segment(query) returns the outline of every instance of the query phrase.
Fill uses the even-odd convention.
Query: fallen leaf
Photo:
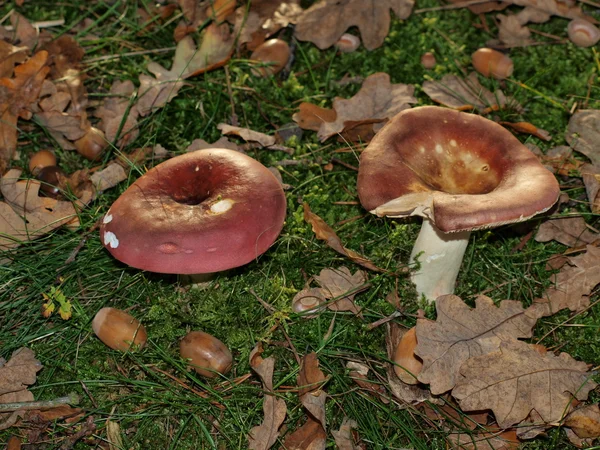
[[[355,127],[364,122],[375,124],[386,121],[403,110],[410,108],[410,104],[417,103],[417,99],[413,95],[415,86],[404,84],[391,84],[389,74],[380,72],[370,75],[365,79],[361,88],[357,94],[349,99],[336,98],[333,102],[336,117],[334,121],[321,123],[318,136],[322,143],[332,136],[342,132],[348,127]]]
[[[464,362],[473,357],[496,351],[504,341],[530,337],[537,318],[529,314],[518,301],[504,300],[497,307],[489,297],[480,296],[475,299],[475,308],[471,309],[456,295],[443,295],[436,300],[437,320],[433,321],[421,319],[417,321],[416,331],[418,343],[415,352],[423,361],[423,367],[417,378],[422,383],[430,384],[432,394],[437,395],[451,390],[460,379],[459,370]]]
[[[184,79],[209,71],[222,66],[229,60],[234,50],[235,36],[231,34],[228,24],[219,25],[215,23],[211,23],[205,30],[202,36],[202,41],[197,49],[192,37],[187,36],[180,41],[177,46],[176,55],[172,71],[177,72],[183,80]]]
[[[319,49],[324,49],[333,45],[349,27],[356,26],[359,30],[366,50],[372,50],[382,45],[384,40],[388,33],[390,22],[390,9],[392,9],[398,18],[405,19],[410,16],[414,2],[410,0],[326,0],[317,3],[304,12],[298,21],[295,31],[296,38],[302,41],[309,41],[315,44]]]
[[[135,90],[133,83],[129,80],[123,81],[115,80],[111,87],[109,95],[101,106],[96,110],[95,115],[101,119],[98,128],[104,131],[107,142],[117,142],[117,145],[123,146],[134,141],[137,137],[139,133],[137,126],[137,120],[139,113],[132,103]]]
[[[0,174],[5,172],[15,154],[17,141],[17,121],[19,117],[29,120],[32,116],[31,108],[37,101],[44,81],[50,69],[46,65],[48,54],[44,51],[39,51],[26,62],[17,66],[14,70],[14,78],[0,78],[0,103],[2,111],[0,118]]]
[[[533,439],[542,434],[546,432],[552,426],[545,423],[542,418],[536,410],[532,410],[527,418],[519,424],[516,430],[517,437],[522,440],[526,440]]]
[[[565,176],[570,176],[573,171],[577,171],[583,165],[582,161],[573,157],[573,150],[567,146],[558,146],[550,149],[544,154],[536,146],[528,145],[530,149],[539,158],[541,163],[552,172]]]
[[[314,276],[315,280],[322,287],[322,292],[328,299],[338,299],[328,304],[328,308],[334,311],[351,311],[356,315],[360,315],[360,309],[354,302],[354,295],[371,287],[367,283],[366,273],[358,269],[353,276],[348,268],[343,266],[336,269],[322,269],[319,275]]]
[[[28,410],[24,420],[32,422],[40,421],[53,422],[53,421],[67,419],[67,422],[71,422],[83,417],[85,414],[83,410],[84,409],[71,407],[70,405],[60,405],[49,409],[41,410]]]
[[[13,42],[18,42],[32,51],[39,43],[40,33],[39,29],[37,29],[22,15],[16,11],[13,10],[10,15],[10,21],[14,31],[14,35]]]
[[[0,78],[9,78],[13,76],[14,67],[16,63],[21,63],[27,59],[27,47],[22,46],[18,47],[14,46],[6,41],[0,40]]]
[[[357,429],[358,425],[355,420],[344,417],[341,424],[339,429],[331,432],[334,438],[336,446],[340,450],[357,450],[360,448],[355,445],[354,440],[352,434],[352,429]]]
[[[511,14],[511,15],[498,14],[496,16],[498,20],[498,37],[500,41],[508,47],[519,46],[525,46],[529,45],[533,42],[531,38],[531,31],[520,19],[518,15]]]
[[[12,353],[11,357],[7,362],[4,358],[0,358],[0,404],[7,403],[33,401],[34,399],[33,395],[26,387],[36,382],[36,373],[43,368],[41,364],[36,358],[33,351],[27,348],[20,348]],[[8,428],[14,424],[19,416],[23,416],[25,410],[19,410],[6,413],[0,413],[0,430]]]
[[[538,128],[534,125],[528,122],[512,122],[500,121],[499,123],[504,126],[508,127],[520,133],[524,133],[532,135],[537,137],[545,141],[550,141],[552,138],[549,133],[545,130]]]
[[[580,438],[595,438],[600,437],[600,409],[598,403],[589,405],[577,409],[571,412],[564,420],[564,425],[572,429],[575,434]]]
[[[547,242],[553,240],[569,247],[576,247],[591,243],[600,239],[600,235],[592,231],[587,225],[585,221],[582,217],[566,217],[564,218],[556,218],[547,220],[540,225],[534,239],[538,242]]]
[[[509,431],[465,433],[463,432],[451,433],[445,438],[452,449],[461,450],[518,450],[521,442],[518,439],[514,430]]]
[[[321,107],[307,102],[302,102],[299,106],[299,111],[293,114],[292,119],[303,129],[307,130],[318,131],[323,123],[328,122],[335,122],[337,115],[335,110]]]
[[[521,6],[534,8],[542,11],[548,14],[572,19],[577,18],[583,18],[587,20],[588,16],[584,14],[579,6],[572,6],[568,3],[564,3],[556,0],[506,0],[510,3]],[[594,23],[596,21],[592,18],[591,18]]]
[[[307,354],[303,357],[299,373],[297,377],[297,384],[299,388],[298,395],[301,397],[307,393],[318,391],[326,379],[324,373],[320,370],[317,356],[315,352],[312,352]]]
[[[588,157],[593,165],[600,167],[600,110],[579,110],[569,119],[568,130],[565,137],[570,146],[576,151],[583,154]]]
[[[468,359],[460,368],[460,373],[464,376],[457,383],[452,392],[464,411],[470,411],[492,409],[499,427],[506,428],[523,421],[534,408],[546,423],[559,422],[568,411],[573,397],[582,400],[586,399],[588,394],[596,385],[590,378],[586,363],[577,361],[564,352],[557,356],[549,352],[543,355],[530,345],[516,340],[502,342],[498,350]]]
[[[348,376],[361,388],[376,395],[384,404],[388,404],[389,400],[384,387],[381,383],[377,383],[370,379],[368,375],[370,370],[367,365],[352,361],[349,361],[346,365],[346,367],[349,371]]]
[[[190,144],[185,150],[185,152],[190,152],[210,148],[222,148],[229,149],[237,151],[242,151],[239,146],[235,143],[230,141],[227,137],[223,136],[211,144],[206,141],[201,139],[197,139],[193,140]]]
[[[107,439],[109,446],[109,450],[119,450],[124,448],[119,423],[112,420],[107,419],[106,424],[106,429]]]
[[[564,428],[566,436],[571,444],[578,448],[585,449],[591,448],[593,444],[594,439],[588,438],[583,439],[578,437],[570,428]]]
[[[303,203],[304,215],[304,220],[311,225],[313,231],[318,239],[325,241],[327,245],[339,253],[347,257],[356,263],[370,270],[378,272],[385,272],[384,270],[377,267],[369,260],[350,249],[344,247],[340,239],[330,226],[321,218],[310,210],[309,204],[305,202]]]
[[[580,170],[586,191],[592,213],[596,214],[600,213],[600,168],[597,167],[591,164],[583,164]]]
[[[246,141],[258,142],[260,144],[264,147],[268,147],[274,145],[276,142],[275,137],[267,135],[263,133],[254,131],[247,128],[238,127],[229,125],[224,123],[217,124],[217,128],[221,131],[223,135],[235,135],[240,137]]]
[[[543,315],[546,316],[552,315],[561,310],[567,308],[572,311],[580,312],[589,306],[591,292],[600,282],[600,248],[591,245],[587,245],[585,254],[569,258],[567,262],[558,273],[551,276],[552,287],[548,288],[540,299],[536,299],[536,303],[544,306],[546,310]]]
[[[486,412],[482,412],[466,413],[460,410],[457,404],[446,399],[444,405],[438,405],[427,403],[419,405],[429,419],[440,422],[444,429],[452,430],[456,429],[461,430],[472,430],[486,428],[488,421],[490,415]]]
[[[283,446],[284,449],[289,450],[324,450],[326,447],[326,433],[320,423],[309,415],[306,422],[302,426],[286,437]]]
[[[90,180],[93,184],[94,188],[96,192],[102,192],[115,186],[126,179],[127,179],[127,174],[122,166],[117,163],[110,163],[107,167],[94,173],[90,176]]]
[[[472,71],[466,78],[462,78],[455,75],[449,74],[445,75],[440,81],[425,81],[422,87],[423,91],[434,101],[450,107],[461,110],[476,109],[481,112],[485,111],[510,106],[518,111],[523,108],[511,97],[506,97],[502,91],[498,89],[493,93],[485,88],[479,83],[477,73]]]
[[[262,424],[251,429],[248,436],[249,444],[249,449],[256,450],[264,450],[268,449],[275,444],[279,435],[279,428],[285,419],[287,412],[285,401],[283,399],[276,397],[273,391],[273,374],[275,361],[274,357],[262,358],[262,345],[257,345],[250,355],[250,364],[252,368],[259,377],[263,386],[264,396],[263,405],[264,419]]]

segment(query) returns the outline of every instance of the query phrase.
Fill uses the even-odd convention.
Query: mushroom
[[[257,61],[263,64],[263,66],[254,68],[252,69],[252,73],[256,76],[267,77],[275,74],[281,71],[287,63],[290,57],[291,52],[288,43],[280,39],[271,39],[266,41],[255,49],[249,59]]]
[[[32,155],[29,161],[29,171],[35,176],[39,171],[45,167],[50,166],[56,166],[57,162],[56,156],[49,150],[40,150]]]
[[[569,39],[576,45],[582,47],[589,47],[595,45],[600,39],[600,29],[590,22],[583,19],[577,18],[570,21],[567,27]]]
[[[117,259],[135,268],[162,273],[187,274],[204,274],[222,271],[247,264],[266,251],[279,235],[285,219],[286,201],[281,185],[269,170],[253,158],[234,150],[210,148],[175,157],[156,166],[131,185],[113,204],[102,220],[100,235],[105,248]]]
[[[141,349],[145,344],[147,339],[147,334],[144,326],[136,319],[125,311],[110,307],[106,307],[99,310],[92,322],[92,328],[97,337],[105,344],[112,349],[123,351],[129,351],[134,345]]]
[[[394,371],[400,380],[407,384],[418,384],[417,376],[422,369],[423,364],[422,360],[415,355],[414,351],[417,346],[416,327],[413,327],[405,332],[402,336],[395,350],[393,358],[394,366]]]
[[[359,48],[361,42],[359,37],[348,33],[344,33],[335,44],[337,49],[344,53],[349,53],[353,52]]]
[[[39,193],[45,196],[56,199],[60,198],[62,196],[61,181],[61,177],[63,180],[66,176],[66,173],[59,167],[55,165],[47,165],[36,171],[35,176],[41,183],[40,184]]]
[[[232,354],[226,346],[218,339],[207,333],[199,331],[192,331],[185,336],[180,343],[180,353],[182,358],[187,359],[195,371],[201,375],[210,378],[226,374],[231,368],[233,360]]]
[[[504,79],[511,76],[514,68],[513,61],[505,54],[489,48],[480,48],[472,54],[472,65],[479,73],[486,77],[492,77],[498,79]]]
[[[98,160],[104,151],[108,147],[108,143],[103,132],[99,129],[91,126],[84,136],[74,142],[77,152],[89,160],[94,161]]]
[[[472,230],[485,229],[526,220],[549,209],[558,199],[559,187],[555,178],[523,144],[502,126],[480,116],[434,106],[424,106],[403,111],[395,116],[381,129],[361,155],[358,176],[358,194],[363,207],[379,216],[398,217],[423,216],[422,226],[409,260],[420,267],[411,275],[418,292],[431,302],[441,295],[453,293],[456,279]]]
[[[421,64],[425,69],[430,70],[434,68],[435,68],[437,62],[435,57],[433,53],[429,52],[427,52],[422,55],[420,60]]]

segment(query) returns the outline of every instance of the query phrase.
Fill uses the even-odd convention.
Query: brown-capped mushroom
[[[486,77],[492,77],[498,79],[504,79],[511,76],[514,68],[513,61],[505,54],[489,48],[481,48],[472,54],[472,65],[479,73]]]
[[[597,44],[600,40],[600,29],[593,24],[586,20],[577,18],[570,21],[568,25],[568,35],[570,40],[576,45],[580,47],[590,47]]]
[[[30,172],[35,176],[42,168],[49,166],[56,166],[57,160],[55,154],[49,150],[40,150],[32,155],[30,158],[28,167]]]
[[[249,59],[262,63],[260,67],[255,67],[252,69],[252,73],[257,76],[266,77],[273,75],[281,71],[287,63],[290,57],[290,49],[288,43],[280,39],[271,39],[266,41],[255,49]]]
[[[411,275],[418,292],[431,302],[441,295],[453,293],[456,279],[472,230],[491,228],[526,220],[549,209],[559,199],[559,186],[552,173],[542,166],[537,157],[505,128],[480,116],[434,106],[424,106],[403,111],[390,120],[378,133],[361,154],[358,177],[358,194],[363,207],[379,216],[398,217],[423,216],[422,228],[411,253],[410,262],[421,267]]]
[[[104,133],[100,130],[92,126],[83,137],[74,142],[77,152],[89,160],[93,161],[98,160],[104,151],[108,146]]]
[[[279,182],[267,168],[251,157],[233,150],[209,148],[178,156],[155,166],[129,187],[114,203],[104,217],[99,231],[104,247],[117,259],[135,268],[162,273],[187,274],[213,273],[244,265],[254,260],[271,246],[282,229],[286,211],[285,195]]]
[[[41,182],[39,190],[40,194],[55,199],[61,196],[62,189],[61,188],[61,179],[66,179],[66,174],[60,167],[53,165],[49,165],[38,170],[35,176]]]
[[[209,334],[201,331],[191,331],[184,337],[180,343],[180,353],[182,358],[188,360],[193,369],[200,375],[210,378],[226,374],[231,369],[233,360],[231,352],[220,340]]]
[[[421,57],[421,61],[420,59],[421,64],[425,69],[429,70],[433,69],[436,65],[436,59],[433,53],[429,52],[425,52]]]
[[[394,370],[400,380],[408,384],[418,384],[417,376],[421,371],[423,364],[422,360],[415,355],[414,351],[417,346],[416,327],[413,327],[404,334],[400,340],[394,354],[393,361],[395,363]]]
[[[359,37],[348,33],[344,33],[335,44],[337,49],[344,53],[350,53],[356,51],[360,45],[361,42]]]
[[[105,307],[98,311],[92,322],[92,328],[97,337],[105,344],[112,349],[123,351],[128,351],[134,348],[141,348],[145,345],[147,338],[147,334],[144,326],[136,319],[125,311],[110,307]]]

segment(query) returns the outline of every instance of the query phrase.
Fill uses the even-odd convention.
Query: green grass
[[[288,213],[283,232],[274,246],[257,261],[221,275],[204,290],[179,290],[176,276],[148,273],[124,266],[103,249],[96,232],[87,232],[144,168],[132,168],[130,180],[105,193],[80,214],[81,227],[72,231],[63,228],[7,253],[13,264],[0,266],[0,355],[6,358],[21,345],[32,348],[44,366],[32,390],[36,398],[49,399],[74,391],[83,395],[83,407],[98,426],[93,439],[81,442],[75,448],[95,448],[106,436],[105,425],[108,418],[120,424],[126,449],[246,449],[248,430],[262,422],[262,390],[255,376],[223,393],[218,381],[207,381],[188,371],[178,355],[178,342],[189,330],[202,330],[219,337],[232,351],[236,360],[229,379],[249,373],[248,354],[258,341],[266,342],[266,353],[276,356],[275,386],[288,405],[287,427],[291,432],[305,420],[296,394],[286,388],[295,385],[298,366],[286,342],[284,331],[300,354],[317,351],[323,372],[329,375],[327,413],[329,430],[338,428],[344,415],[357,420],[359,435],[369,448],[445,449],[444,432],[425,420],[420,412],[383,403],[357,387],[345,370],[347,360],[368,360],[372,368],[385,377],[384,326],[369,331],[365,325],[394,312],[384,297],[397,285],[407,317],[398,322],[411,327],[419,305],[408,278],[370,273],[371,288],[355,298],[364,309],[364,321],[349,314],[326,311],[314,320],[305,320],[291,313],[291,298],[304,287],[305,279],[327,267],[349,266],[353,272],[360,268],[318,241],[302,217],[302,200],[331,225],[365,213],[361,206],[333,205],[337,201],[356,201],[356,172],[336,164],[330,172],[322,167],[332,156],[357,166],[356,152],[333,153],[347,146],[332,139],[321,145],[314,132],[307,132],[293,143],[295,159],[306,159],[309,164],[282,167],[283,180],[293,186],[287,193]],[[228,63],[233,99],[241,126],[272,134],[275,127],[289,123],[301,100],[330,107],[335,96],[350,98],[361,85],[340,86],[333,82],[345,75],[365,77],[380,70],[389,73],[393,83],[415,83],[419,104],[432,104],[420,88],[426,76],[436,79],[469,66],[470,54],[492,37],[471,25],[477,19],[467,10],[453,10],[414,15],[405,21],[395,20],[382,48],[339,55],[332,49],[321,51],[309,43],[299,43],[291,77],[286,80],[252,78],[244,54]],[[579,49],[568,43],[512,49],[515,71],[513,79],[525,84],[480,80],[490,90],[500,87],[526,107],[522,116],[508,110],[494,113],[505,120],[526,120],[550,132],[554,139],[548,143],[519,135],[522,141],[538,144],[543,150],[562,144],[572,103],[588,101],[589,108],[599,108],[598,69],[592,49]],[[511,298],[529,304],[550,284],[545,263],[551,255],[566,250],[561,244],[528,242],[520,252],[512,251],[526,232],[522,226],[473,233],[456,291],[467,302],[484,290],[496,301]],[[72,0],[64,2],[29,1],[20,10],[29,20],[65,19],[65,26],[52,31],[57,34],[69,31],[84,14],[95,22],[87,31],[98,36],[97,41],[84,40],[85,32],[77,35],[88,59],[134,51],[174,47],[172,33],[177,20],[145,30],[136,23],[136,8],[150,6],[149,0],[109,3]],[[178,154],[196,137],[212,142],[221,136],[215,125],[228,120],[232,112],[223,69],[189,79],[176,98],[161,110],[140,121],[140,137],[126,150],[159,144]],[[392,269],[407,261],[419,222],[381,219],[369,216],[334,227],[346,246],[364,254],[380,267]],[[598,305],[564,325],[568,312],[544,319],[536,328],[536,335],[547,347],[556,347],[597,367],[600,362]],[[106,348],[91,332],[91,319],[104,305],[127,309],[144,323],[151,339],[144,351],[124,355]],[[136,81],[151,59],[170,67],[173,52],[98,60],[86,66],[86,85],[91,102],[103,101],[114,79]],[[38,125],[20,121],[20,165],[26,166],[28,154],[55,145]],[[42,295],[56,285],[73,304],[73,316],[69,321],[41,316]],[[527,449],[563,449],[569,446],[562,430],[552,429],[547,436],[522,445]],[[66,172],[93,166],[74,153],[55,149]],[[257,150],[249,154],[268,166],[290,156],[280,152]],[[553,17],[549,23],[532,27],[564,37],[567,20]],[[432,73],[419,66],[420,54],[434,50],[439,64]],[[60,437],[74,431],[55,425],[45,448],[60,448]],[[585,213],[588,224],[598,227],[598,220],[584,204],[564,210]],[[278,310],[273,316],[257,302],[250,289]],[[83,238],[87,240],[71,264],[64,263]],[[0,433],[0,443],[12,433],[23,434],[28,430],[13,429]],[[436,6],[436,1],[426,0],[417,7]],[[105,162],[118,154],[115,148],[106,154]],[[569,192],[575,198],[584,192],[581,188]],[[332,336],[324,338],[334,319]],[[208,393],[208,398],[199,397],[193,390]],[[588,100],[588,79],[594,78]],[[0,8],[2,17],[12,6]]]

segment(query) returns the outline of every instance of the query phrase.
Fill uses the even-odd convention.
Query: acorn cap
[[[213,148],[193,152],[170,159],[151,169],[127,189],[110,208],[100,228],[101,241],[115,258],[131,266],[145,270],[163,273],[191,274],[216,272],[240,266],[250,262],[266,251],[279,235],[285,219],[286,201],[281,185],[268,169],[253,158],[232,150]]]
[[[505,128],[480,116],[440,107],[424,106],[403,111],[390,120],[378,133],[361,155],[358,178],[358,192],[361,203],[368,210],[380,216],[399,217],[418,215],[431,220],[440,231],[447,232],[466,231],[499,226],[504,224],[523,221],[549,209],[559,197],[559,186],[553,174],[543,167],[536,156]]]

